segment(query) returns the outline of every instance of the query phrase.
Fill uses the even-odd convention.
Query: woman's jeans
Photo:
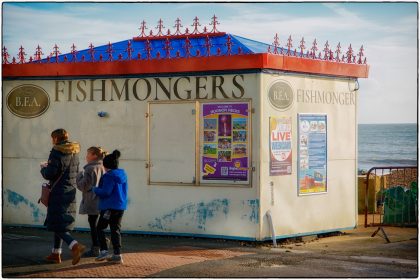
[[[100,246],[101,251],[108,250],[108,247],[106,241],[104,229],[105,230],[109,224],[111,232],[111,240],[113,247],[115,256],[121,254],[121,223],[124,212],[124,210],[115,210],[109,209],[111,210],[105,210],[101,211],[97,227]]]
[[[74,240],[75,239],[71,236],[70,232],[54,232],[54,249],[61,249],[62,247],[63,239],[65,243],[66,242],[67,245],[70,245]]]

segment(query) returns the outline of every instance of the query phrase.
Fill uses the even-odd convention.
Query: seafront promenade
[[[123,235],[124,264],[120,265],[103,262],[95,262],[93,258],[83,258],[78,265],[72,266],[69,251],[65,248],[63,254],[63,264],[46,264],[43,259],[49,253],[51,242],[51,234],[42,229],[3,227],[2,276],[7,278],[18,277],[93,277],[97,278],[104,277],[397,277],[418,277],[417,228],[407,228],[387,227],[385,230],[391,243],[386,243],[381,236],[370,237],[376,228],[360,226],[356,229],[326,237],[309,236],[302,239],[295,239],[280,243],[276,249],[269,243],[248,243],[222,240],[130,235]],[[75,238],[89,245],[89,233],[75,232]]]

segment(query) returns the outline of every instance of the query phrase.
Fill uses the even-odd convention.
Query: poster
[[[292,120],[291,117],[270,117],[269,122],[270,128],[270,176],[290,175],[292,172],[292,132],[291,128],[292,124]]]
[[[249,134],[248,103],[210,103],[202,105],[203,129],[203,133],[202,170],[202,180],[217,180],[244,181],[248,181],[248,162]]]
[[[327,115],[311,114],[299,114],[298,119],[298,190],[298,194],[305,194],[322,193],[327,191]]]

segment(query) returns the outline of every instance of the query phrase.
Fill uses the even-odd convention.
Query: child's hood
[[[127,176],[124,170],[122,169],[114,169],[109,171],[108,174],[113,177],[114,180],[118,183],[122,184],[127,182]]]

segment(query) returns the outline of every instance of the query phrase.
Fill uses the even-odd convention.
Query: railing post
[[[371,168],[366,175],[366,180],[365,185],[366,183],[365,200],[365,227],[367,227],[367,219],[368,213],[369,195],[369,178],[370,174],[374,168]]]
[[[369,182],[369,178],[371,170],[369,170],[366,176],[365,185],[366,185],[365,192],[365,218],[364,223],[365,229],[367,226],[368,209],[368,192]]]

